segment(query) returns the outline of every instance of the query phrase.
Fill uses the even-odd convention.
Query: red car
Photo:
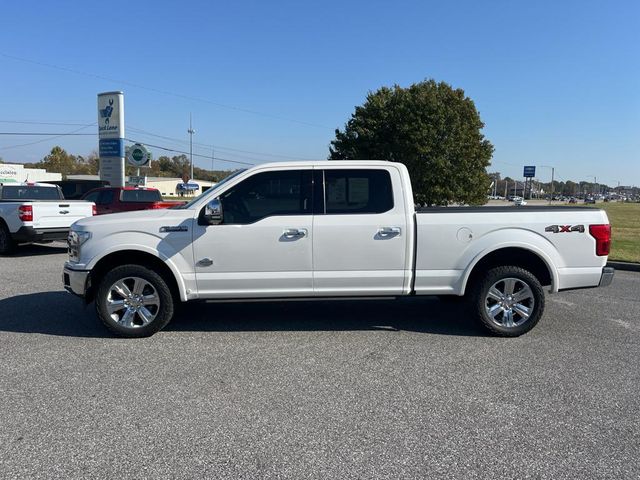
[[[84,200],[96,203],[97,215],[130,211],[153,209],[163,209],[184,204],[187,202],[175,201],[164,201],[159,190],[151,188],[137,187],[104,187],[91,190],[81,197]]]

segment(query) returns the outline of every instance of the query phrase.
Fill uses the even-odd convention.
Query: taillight
[[[605,256],[609,255],[611,243],[611,226],[608,224],[600,224],[598,225],[590,225],[589,230],[590,234],[595,238],[596,242],[596,256]]]
[[[97,215],[97,207],[94,203],[92,206],[92,214],[93,216]]]
[[[21,205],[18,209],[19,219],[24,222],[29,222],[33,221],[33,207],[30,205]]]

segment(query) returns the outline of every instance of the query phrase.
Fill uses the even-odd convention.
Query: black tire
[[[16,245],[4,221],[0,221],[0,254],[3,255],[9,254],[13,252]]]
[[[501,266],[489,270],[484,277],[480,278],[476,284],[471,286],[469,298],[473,312],[483,327],[493,334],[500,336],[517,337],[531,330],[538,322],[543,314],[545,306],[545,296],[541,285],[537,278],[530,272],[520,267],[514,266]],[[501,298],[494,298],[499,292]]]
[[[164,328],[173,317],[174,309],[174,299],[171,291],[163,277],[155,271],[144,266],[131,264],[117,267],[108,272],[100,281],[96,291],[95,302],[97,315],[107,328],[115,334],[122,337],[137,338],[150,336]],[[120,282],[124,283],[126,290],[120,284],[117,289],[113,287]],[[122,308],[115,311],[121,302],[123,303]],[[157,297],[157,305],[153,303]],[[110,304],[112,308],[110,314]]]

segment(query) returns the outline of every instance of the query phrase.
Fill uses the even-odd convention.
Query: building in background
[[[63,178],[60,173],[52,173],[48,172],[44,169],[25,168],[24,165],[18,164],[4,164],[0,163],[0,183],[13,183],[58,181]]]

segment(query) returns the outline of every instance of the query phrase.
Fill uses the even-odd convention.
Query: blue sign
[[[524,166],[524,170],[523,177],[527,178],[531,178],[535,177],[535,173],[536,167],[534,166]]]
[[[124,138],[110,138],[108,139],[99,139],[99,157],[124,157]]]
[[[196,183],[181,183],[177,185],[178,190],[197,190],[201,187]]]

